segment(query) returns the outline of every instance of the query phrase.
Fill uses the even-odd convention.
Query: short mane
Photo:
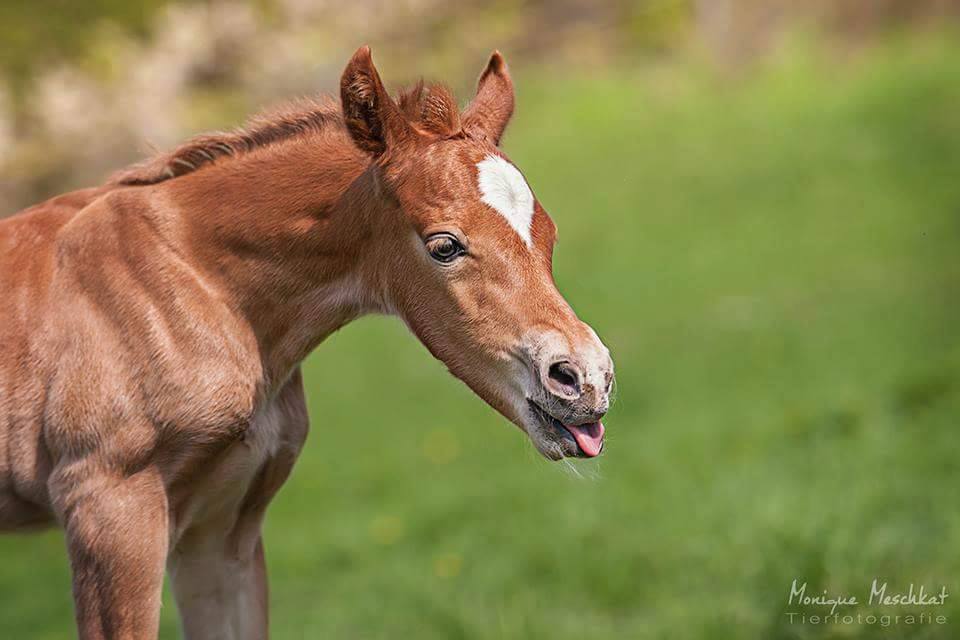
[[[242,127],[232,131],[204,134],[193,138],[171,151],[118,171],[109,180],[109,184],[131,186],[155,184],[187,174],[225,158],[239,156],[252,150],[303,135],[318,133],[330,127],[344,128],[344,122],[339,101],[328,95],[292,101],[254,116]],[[405,116],[413,123],[428,132],[446,136],[455,135],[459,130],[459,112],[451,92],[442,85],[426,86],[420,81],[410,87],[401,91],[397,101]]]

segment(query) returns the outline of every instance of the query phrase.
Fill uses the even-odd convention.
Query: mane
[[[344,130],[345,126],[339,101],[328,95],[292,101],[256,115],[249,119],[245,125],[232,131],[203,134],[193,138],[172,150],[116,172],[107,182],[112,185],[138,186],[155,184],[194,172],[203,167],[293,138],[319,133],[334,128]],[[407,119],[420,129],[435,135],[452,136],[459,132],[459,112],[451,92],[443,85],[425,85],[422,80],[398,93],[397,103]]]

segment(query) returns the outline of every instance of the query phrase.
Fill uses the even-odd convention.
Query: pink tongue
[[[570,425],[563,426],[572,434],[580,448],[588,457],[595,457],[600,453],[602,445],[604,433],[604,428],[602,422],[598,421],[592,423],[574,426]]]

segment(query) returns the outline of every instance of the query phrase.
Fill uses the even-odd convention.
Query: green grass
[[[854,638],[956,638],[960,614],[960,434],[960,304],[960,47],[936,39],[895,44],[844,63],[788,55],[768,69],[740,78],[719,78],[690,67],[568,75],[545,70],[519,70],[520,107],[505,144],[560,227],[555,276],[563,293],[610,345],[618,367],[618,399],[608,419],[609,447],[599,463],[577,465],[585,479],[538,459],[521,436],[453,379],[393,319],[367,318],[331,337],[306,364],[313,426],[301,463],[271,509],[266,528],[274,638],[431,639]],[[72,636],[68,573],[59,533],[0,540],[0,628],[8,638],[59,638]],[[866,595],[874,576],[904,590],[908,584],[945,585],[953,595],[937,612],[951,619],[946,626],[790,625],[784,615],[791,580],[809,580],[811,590]],[[162,636],[176,638],[174,607],[166,597]]]

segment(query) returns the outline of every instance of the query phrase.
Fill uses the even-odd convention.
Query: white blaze
[[[482,201],[490,206],[503,216],[524,241],[528,247],[532,246],[531,227],[534,210],[534,197],[524,178],[517,168],[501,157],[489,155],[477,165],[479,172],[479,186]]]

